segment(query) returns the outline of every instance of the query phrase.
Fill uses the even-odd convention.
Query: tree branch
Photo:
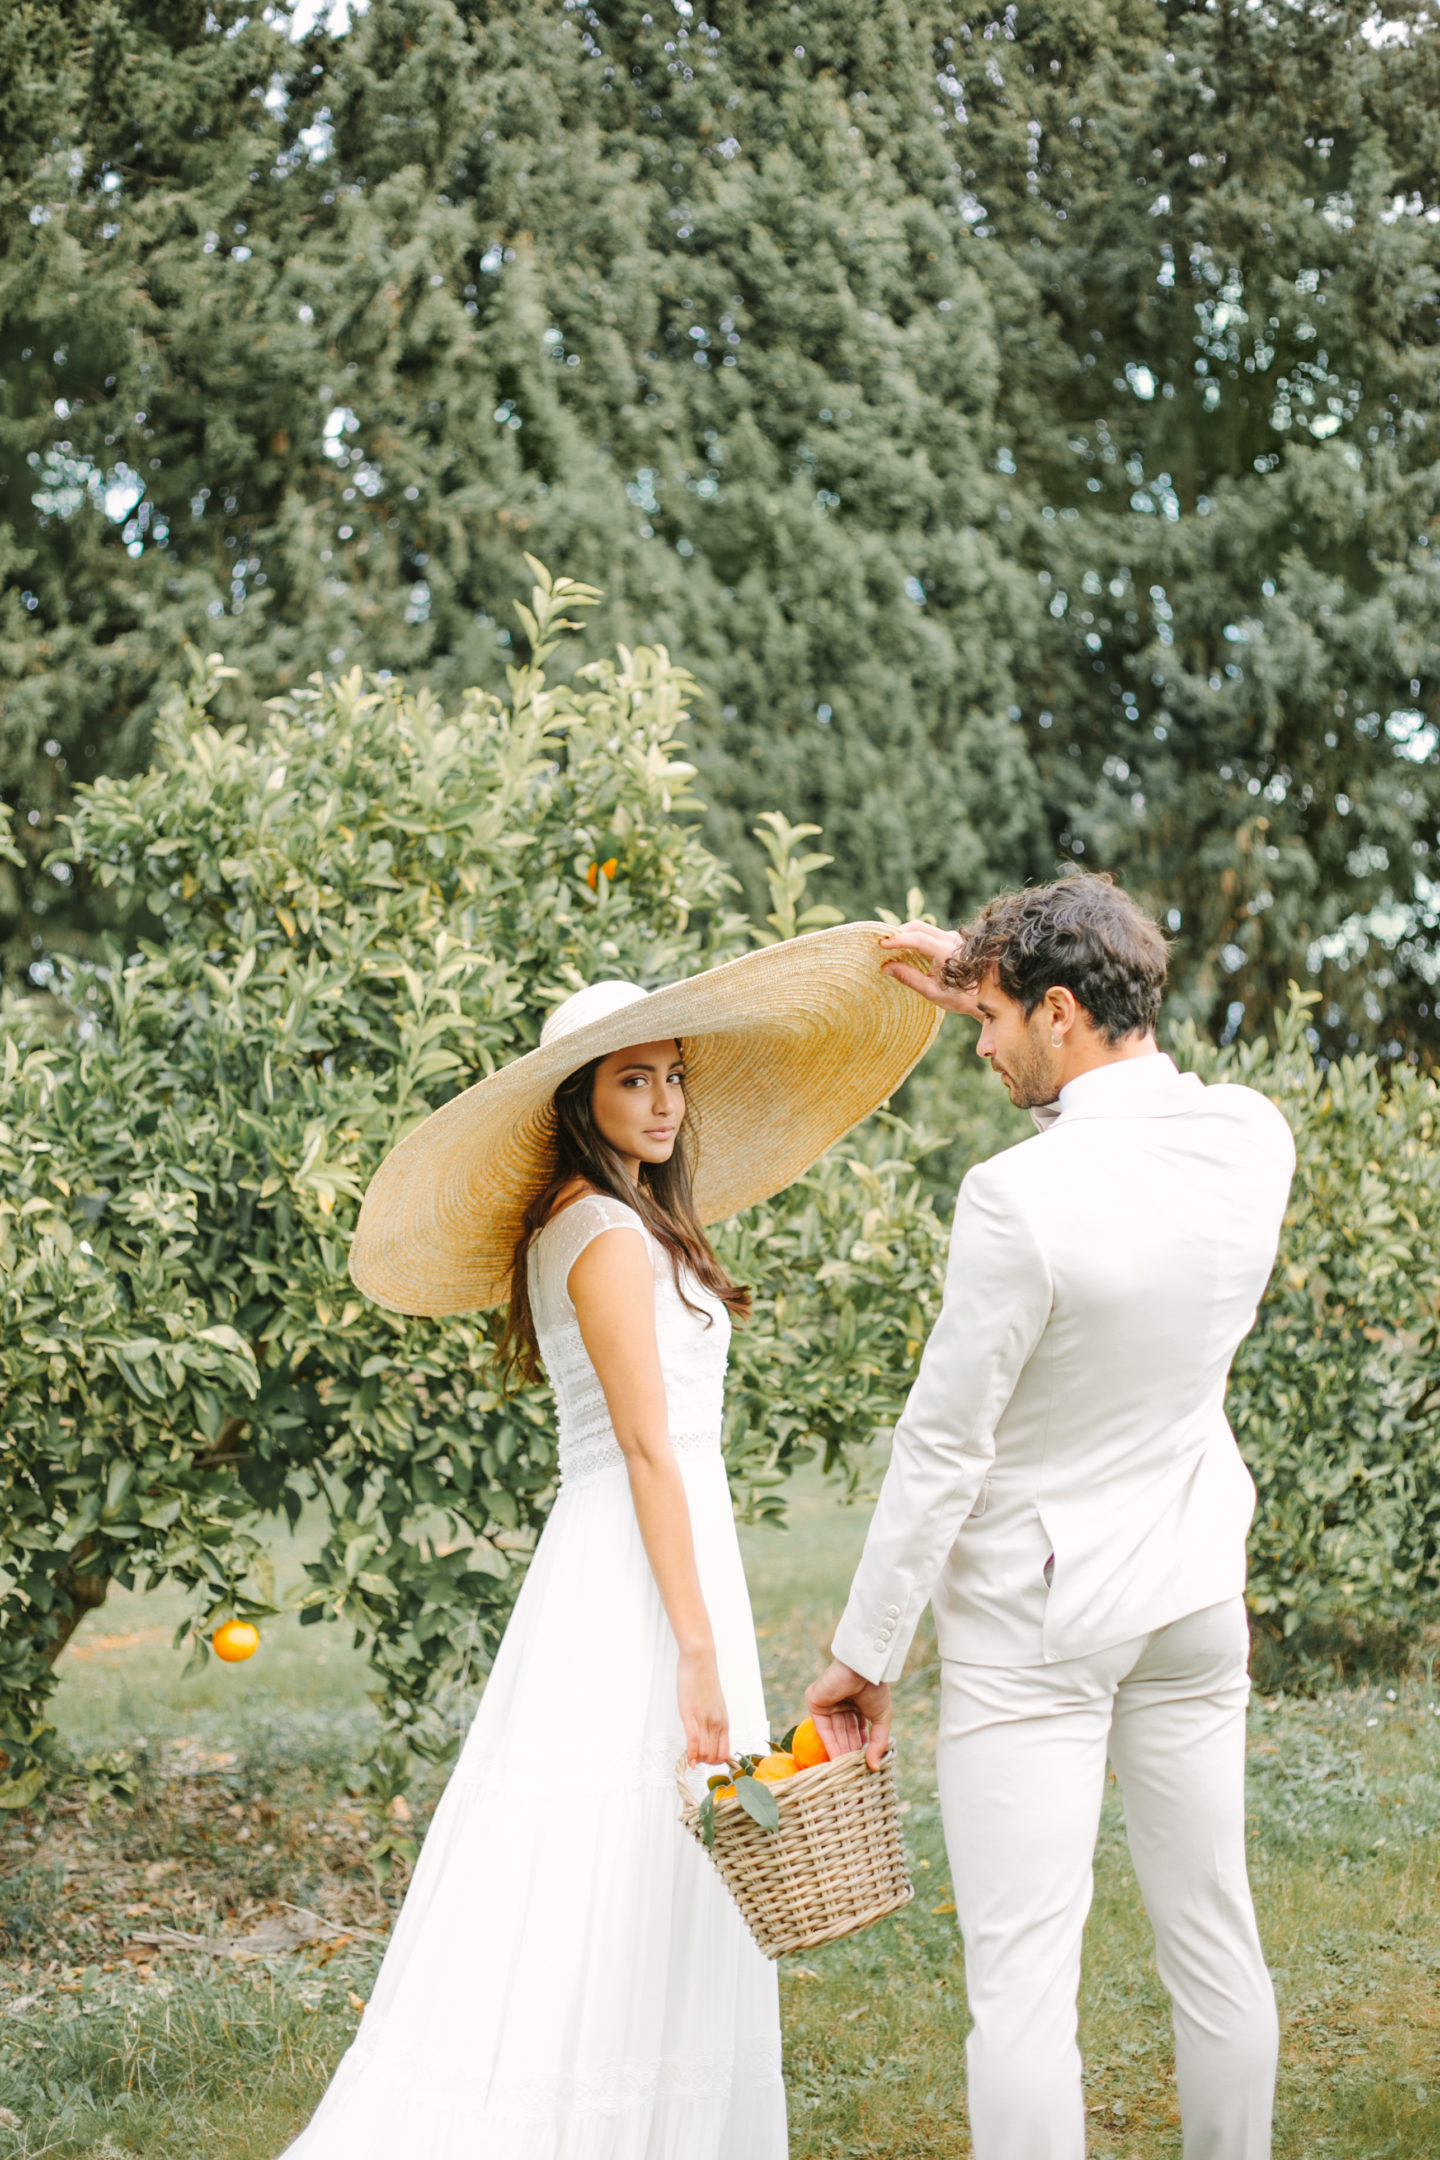
[[[95,1550],[94,1539],[83,1539],[57,1572],[55,1583],[69,1603],[69,1612],[63,1616],[56,1636],[46,1648],[46,1662],[53,1667],[87,1613],[98,1608],[105,1602],[110,1578],[85,1572],[85,1562]]]

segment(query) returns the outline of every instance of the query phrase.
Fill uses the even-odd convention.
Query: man
[[[942,1310],[894,1438],[892,1457],[827,1671],[807,1698],[833,1753],[868,1741],[876,1763],[889,1737],[891,1692],[926,1600],[933,1602],[942,1667],[938,1779],[973,2021],[966,2057],[975,2160],[1081,2160],[1086,2146],[1075,2006],[1107,1754],[1122,1790],[1131,1852],[1172,2002],[1185,2160],[1264,2160],[1269,2153],[1278,2022],[1248,1890],[1242,1813],[1248,1634],[1242,1595],[1254,1489],[1224,1417],[1226,1375],[1271,1273],[1295,1160],[1282,1114],[1255,1091],[1180,1074],[1154,1038],[1168,955],[1160,931],[1108,878],[1078,876],[995,900],[959,935],[911,922],[884,942],[925,956],[930,972],[896,959],[887,970],[934,1003],[981,1019],[979,1047],[1041,1134],[970,1171],[958,1199]]]

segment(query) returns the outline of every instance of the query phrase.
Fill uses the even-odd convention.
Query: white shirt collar
[[[1158,1052],[1107,1063],[1077,1076],[1063,1087],[1056,1102],[1031,1109],[1031,1116],[1038,1130],[1045,1131],[1062,1119],[1168,1116],[1193,1108],[1204,1086],[1196,1074],[1181,1074],[1168,1054]]]

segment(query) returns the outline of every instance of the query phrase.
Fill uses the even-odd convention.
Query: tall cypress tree
[[[311,551],[290,545],[306,513],[291,471],[291,447],[312,435],[319,360],[297,316],[308,205],[295,187],[276,98],[293,98],[293,134],[305,121],[305,71],[282,35],[222,0],[215,10],[183,0],[127,9],[39,0],[0,22],[0,522],[3,778],[36,864],[26,895],[8,894],[24,958],[64,907],[64,895],[37,868],[72,782],[129,765],[143,753],[157,696],[184,666],[184,645],[236,644],[242,665],[255,656],[267,681],[322,656],[273,558],[284,550],[297,571]]]
[[[495,677],[509,654],[503,614],[526,547],[607,586],[633,634],[665,637],[699,665],[716,697],[698,724],[721,840],[742,851],[755,810],[801,805],[824,822],[852,906],[899,899],[917,881],[945,906],[1028,867],[1044,840],[1039,797],[1013,709],[1010,668],[1021,582],[996,541],[1003,486],[987,453],[997,356],[941,141],[914,120],[931,99],[928,42],[900,6],[738,9],[721,30],[683,9],[450,6],[447,0],[378,0],[347,37],[288,46],[263,24],[133,1],[104,31],[126,61],[72,63],[40,115],[39,64],[27,76],[32,134],[62,132],[45,222],[22,227],[11,194],[6,513],[25,593],[10,604],[11,666],[24,682],[5,710],[23,810],[45,812],[44,741],[75,771],[127,759],[185,641],[214,646],[265,691],[358,658],[455,688]],[[150,86],[119,115],[105,100],[120,81]]]
[[[1397,6],[1380,40],[1370,9],[1324,0],[1284,8],[1041,0],[960,23],[940,48],[967,108],[964,181],[975,192],[1005,366],[998,419],[1025,507],[1016,537],[1046,607],[1020,668],[1020,696],[1059,846],[1079,860],[1117,863],[1175,922],[1186,1001],[1222,1031],[1258,1024],[1295,975],[1325,992],[1317,1020],[1331,1044],[1368,1039],[1430,1051],[1436,1045],[1437,694],[1440,690],[1440,472],[1434,440],[1440,377],[1440,55],[1429,8]]]

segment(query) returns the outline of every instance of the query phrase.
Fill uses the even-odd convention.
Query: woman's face
[[[593,1121],[604,1139],[622,1156],[633,1178],[643,1163],[662,1163],[670,1160],[685,1113],[684,1062],[679,1043],[672,1039],[625,1049],[602,1059],[595,1074],[591,1104]]]

